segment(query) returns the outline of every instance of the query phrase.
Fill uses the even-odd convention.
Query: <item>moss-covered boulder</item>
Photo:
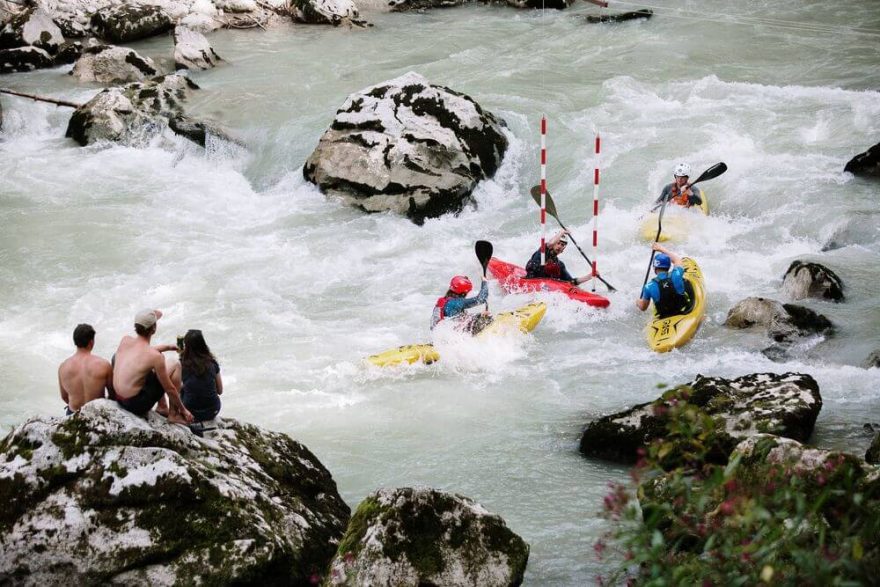
[[[166,12],[159,6],[147,4],[121,3],[106,7],[94,13],[91,18],[91,27],[94,33],[103,39],[115,43],[126,43],[164,33],[172,28],[172,21]]]
[[[843,282],[835,272],[822,264],[797,260],[790,265],[783,278],[783,290],[790,299],[798,300],[810,297],[840,302],[844,300]]]
[[[0,49],[7,49],[26,46],[38,47],[53,55],[64,41],[62,32],[52,19],[50,14],[40,5],[24,10],[9,19],[0,29]]]
[[[298,22],[309,24],[327,24],[335,26],[356,24],[361,25],[366,24],[360,17],[358,8],[354,0],[293,0],[291,4],[293,18]]]
[[[484,110],[471,98],[447,88],[433,85],[417,73],[410,72],[400,77],[363,90],[350,96],[338,111],[330,129],[326,131],[303,167],[304,177],[326,193],[369,212],[391,211],[405,215],[420,225],[425,219],[461,211],[471,199],[471,194],[479,181],[494,176],[509,143],[502,130],[503,122]]]
[[[199,439],[185,427],[172,425],[152,412],[146,420],[128,413],[108,399],[88,403],[78,414],[66,419],[35,417],[15,429],[0,444],[0,553],[0,581],[26,585],[95,584],[307,584],[327,567],[347,524],[350,510],[340,497],[330,474],[307,448],[288,437],[228,419],[216,430]]]
[[[529,547],[519,536],[510,530],[502,519],[466,497],[425,488],[380,489],[365,498],[355,512],[331,565],[325,585],[362,585],[459,587],[464,586],[483,587],[521,585],[528,559]]]
[[[581,438],[580,450],[584,455],[625,463],[637,462],[640,449],[644,450],[648,444],[666,434],[670,407],[685,404],[692,406],[710,418],[715,429],[712,435],[713,450],[718,460],[723,460],[743,438],[760,433],[769,433],[804,441],[810,437],[823,402],[816,382],[810,375],[794,373],[777,374],[763,373],[748,375],[729,380],[723,378],[698,376],[692,383],[669,390],[655,401],[637,405],[627,410],[600,418],[588,424]]]

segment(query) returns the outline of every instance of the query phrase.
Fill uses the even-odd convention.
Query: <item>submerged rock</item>
[[[574,4],[574,0],[506,0],[507,4],[515,8],[526,9],[553,9],[562,10]]]
[[[375,585],[456,587],[466,585],[486,587],[521,585],[528,560],[529,545],[508,528],[503,520],[466,497],[425,488],[379,489],[365,498],[356,511],[333,559],[325,585]]]
[[[0,50],[0,74],[19,72],[26,72],[54,66],[54,61],[50,55],[44,50],[36,47],[28,46],[11,49]]]
[[[880,348],[871,352],[865,360],[862,366],[867,369],[872,368],[880,368]]]
[[[86,48],[69,73],[79,80],[85,82],[112,83],[138,82],[155,76],[158,72],[154,62],[148,57],[142,56],[132,49],[118,46],[100,45]]]
[[[145,4],[134,4],[124,3],[107,7],[95,13],[91,19],[91,28],[100,38],[116,43],[126,43],[160,34],[171,29],[172,23],[168,15],[158,6]]]
[[[64,40],[61,30],[53,21],[49,13],[40,6],[23,11],[12,17],[0,30],[0,49],[6,49],[25,46],[33,46],[44,50],[51,54],[55,53]]]
[[[871,444],[867,450],[865,456],[866,462],[874,464],[880,464],[880,432],[874,438]]]
[[[844,171],[859,175],[871,177],[880,177],[880,142],[863,153],[857,155],[846,164]]]
[[[360,20],[358,8],[353,0],[293,0],[293,13],[294,19],[300,22],[311,24],[328,24],[333,26],[359,24],[365,24]]]
[[[233,144],[242,147],[246,146],[241,141],[232,137],[223,129],[219,126],[208,122],[196,120],[184,115],[177,115],[169,120],[169,126],[175,133],[188,139],[204,148],[208,148],[208,143],[211,138]]]
[[[186,69],[203,70],[213,68],[222,60],[216,53],[203,35],[184,26],[177,26],[174,30],[174,61],[177,69]]]
[[[822,264],[796,260],[790,265],[783,278],[783,290],[791,299],[798,300],[810,297],[836,301],[843,301],[844,297],[842,281],[832,270]]]
[[[580,451],[587,456],[627,463],[635,463],[639,450],[666,434],[668,405],[672,402],[685,402],[698,408],[716,421],[719,456],[725,457],[741,439],[760,433],[769,433],[805,442],[810,437],[823,402],[817,384],[810,375],[794,373],[781,374],[762,373],[748,375],[730,380],[699,375],[691,384],[671,390],[654,402],[637,405],[630,409],[595,420],[586,427],[580,442]]]
[[[137,82],[104,90],[74,112],[68,125],[66,136],[73,139],[83,146],[102,141],[110,141],[135,146],[143,145],[162,132],[168,124],[169,119],[182,113],[184,101],[191,90],[199,88],[183,75],[169,75],[144,82]]]
[[[308,584],[309,578],[327,567],[350,515],[330,474],[307,448],[284,435],[225,419],[223,428],[202,439],[152,413],[146,420],[128,413],[107,399],[88,403],[78,415],[65,419],[36,417],[19,426],[0,443],[0,492],[5,506],[0,513],[0,577],[15,577],[18,585],[71,584],[184,584],[198,579],[202,584]]]
[[[391,211],[405,215],[419,224],[428,218],[461,211],[479,181],[493,177],[509,144],[502,131],[503,122],[484,110],[469,97],[444,87],[432,85],[421,75],[411,72],[400,77],[366,89],[350,96],[337,113],[334,121],[304,165],[303,177],[319,186],[324,193],[342,197],[344,201],[369,212]]]
[[[396,12],[419,11],[435,8],[446,8],[460,6],[470,0],[389,0],[388,5],[391,12]]]
[[[588,23],[615,23],[633,20],[647,20],[653,16],[653,11],[648,9],[643,9],[641,10],[633,11],[615,14],[590,15],[585,18]]]
[[[829,334],[833,332],[833,325],[826,317],[807,308],[792,304],[783,304],[774,300],[757,297],[752,297],[742,300],[729,310],[724,325],[731,328],[742,329],[758,326],[767,328],[767,333],[774,341],[782,343],[789,343],[798,337],[817,334]]]

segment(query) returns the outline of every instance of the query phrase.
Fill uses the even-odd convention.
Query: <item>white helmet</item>
[[[690,176],[691,170],[691,166],[686,163],[680,163],[675,166],[674,171],[674,177],[681,177]]]

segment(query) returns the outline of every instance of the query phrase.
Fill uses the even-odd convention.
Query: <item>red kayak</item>
[[[509,293],[539,292],[544,291],[561,293],[572,299],[586,304],[590,306],[603,308],[608,306],[610,302],[607,298],[584,290],[567,282],[545,278],[525,278],[526,272],[523,268],[492,257],[488,264],[488,270],[494,278],[498,280],[503,289]]]

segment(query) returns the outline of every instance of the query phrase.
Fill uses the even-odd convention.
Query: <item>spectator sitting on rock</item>
[[[114,398],[112,383],[113,374],[111,365],[106,359],[92,354],[96,334],[94,328],[88,324],[78,324],[74,330],[73,339],[76,349],[75,353],[60,364],[58,371],[60,394],[66,405],[65,413],[69,416],[79,411],[82,406],[92,400],[107,397]]]
[[[220,395],[224,392],[219,363],[211,352],[204,338],[201,330],[189,330],[184,337],[180,363],[172,367],[171,378],[175,385],[181,388],[181,398],[184,405],[192,414],[196,423],[214,419],[218,415],[221,408]]]
[[[160,412],[167,408],[165,401],[166,393],[170,399],[169,422],[185,424],[192,421],[192,416],[182,403],[177,388],[169,377],[162,352],[176,350],[176,345],[166,345],[150,346],[150,339],[156,333],[158,319],[162,317],[162,312],[158,310],[143,310],[137,313],[134,325],[137,337],[124,336],[113,358],[113,384],[120,406],[136,415],[145,416],[158,403]]]

